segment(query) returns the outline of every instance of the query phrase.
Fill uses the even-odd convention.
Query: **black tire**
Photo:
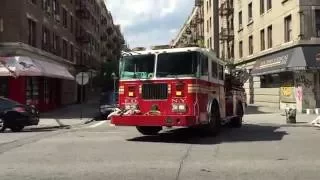
[[[209,124],[205,125],[204,130],[205,130],[205,134],[209,136],[216,136],[220,133],[221,127],[221,120],[219,106],[216,102],[212,104],[210,116]]]
[[[144,135],[157,135],[162,129],[162,127],[156,127],[158,126],[153,127],[143,126],[138,126],[136,127],[139,132]]]
[[[236,111],[237,117],[233,118],[230,123],[231,127],[234,128],[240,128],[242,127],[243,119],[244,112],[243,111],[243,107],[241,103],[240,102],[237,106],[237,110]]]
[[[4,132],[6,128],[6,124],[4,120],[2,119],[0,119],[0,132]]]
[[[14,132],[21,132],[23,130],[24,126],[20,125],[15,125],[17,126],[10,127],[11,131]]]

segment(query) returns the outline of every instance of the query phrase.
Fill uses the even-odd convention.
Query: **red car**
[[[38,125],[40,114],[39,116],[39,111],[33,106],[24,105],[12,100],[5,98],[0,97],[0,131],[4,131],[5,129],[9,128],[14,132],[19,132],[26,126]]]

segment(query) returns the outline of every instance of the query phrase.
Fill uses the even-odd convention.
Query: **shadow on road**
[[[268,109],[268,111],[261,111],[261,108],[263,108],[263,106],[258,106],[248,105],[246,109],[246,114],[270,114],[275,113],[270,109]],[[277,111],[278,113],[278,110],[274,110]],[[269,110],[271,112],[268,112]]]
[[[2,133],[27,133],[42,132],[50,132],[63,129],[69,129],[72,127],[68,126],[51,126],[49,127],[43,127],[37,128],[39,127],[33,128],[26,128],[24,129],[20,132],[14,132],[8,129]]]
[[[265,125],[260,125],[246,124],[242,128],[238,129],[233,129],[224,127],[220,135],[215,137],[207,137],[200,135],[196,132],[197,130],[185,128],[166,131],[161,133],[157,136],[146,136],[136,137],[128,140],[128,141],[143,142],[171,143],[195,144],[204,145],[224,143],[233,142],[242,142],[265,141],[280,141],[288,133],[284,131],[277,131],[278,126]]]

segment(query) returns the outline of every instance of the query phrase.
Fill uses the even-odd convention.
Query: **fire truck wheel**
[[[160,131],[162,130],[162,127],[155,127],[157,126],[153,127],[142,126],[138,126],[136,127],[139,132],[144,135],[157,135],[159,132]]]
[[[239,103],[237,107],[237,117],[233,118],[230,123],[231,127],[235,128],[239,128],[242,127],[243,117],[243,108],[241,103]]]
[[[220,115],[219,106],[218,104],[213,104],[210,116],[210,122],[205,127],[205,131],[207,135],[211,136],[215,136],[219,134],[220,133],[221,123]]]

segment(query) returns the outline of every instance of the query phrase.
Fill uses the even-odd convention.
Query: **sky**
[[[191,13],[192,9],[194,5],[194,0],[105,0],[107,7],[111,12],[115,23],[121,25],[121,29],[124,35],[124,37],[130,48],[139,47],[145,47],[147,48],[153,45],[162,45],[167,44],[176,37],[180,29]]]

